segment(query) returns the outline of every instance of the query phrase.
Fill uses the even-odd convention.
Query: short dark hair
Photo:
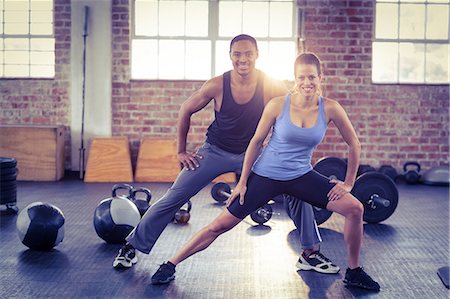
[[[241,34],[236,36],[231,40],[230,45],[230,50],[229,50],[231,53],[231,49],[234,43],[239,42],[237,41],[245,40],[250,41],[255,47],[257,51],[258,49],[257,42],[255,38],[249,35],[245,34]]]
[[[322,73],[321,62],[318,56],[315,54],[311,52],[305,52],[300,54],[299,54],[296,59],[294,65],[294,75],[295,73],[296,67],[301,64],[304,64],[315,65],[317,69],[319,77],[320,75],[321,77]]]

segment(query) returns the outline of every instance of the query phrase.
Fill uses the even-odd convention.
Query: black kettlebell
[[[190,213],[192,206],[192,204],[190,200],[185,204],[187,204],[187,208],[180,208],[176,213],[174,217],[174,220],[176,223],[185,224],[190,220]]]
[[[114,184],[112,188],[112,197],[110,198],[114,198],[118,197],[130,200],[132,196],[132,194],[133,186],[129,184]],[[128,192],[128,194],[118,194],[118,190],[127,190]]]
[[[151,196],[151,192],[148,188],[138,187],[140,188],[133,189],[130,194],[130,198],[134,204],[135,204],[138,209],[141,216],[142,217],[149,208],[150,206],[150,202],[152,195]],[[137,192],[138,193],[144,193],[145,195],[145,199],[141,199],[136,197]]]
[[[420,176],[420,172],[421,168],[419,163],[415,161],[408,161],[403,165],[404,175],[405,181],[409,184],[417,184],[419,180]]]

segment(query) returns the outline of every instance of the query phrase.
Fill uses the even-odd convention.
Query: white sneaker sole
[[[128,263],[125,259],[121,258],[116,258],[113,263],[113,267],[117,269],[126,268],[130,268],[134,265],[132,264],[136,264],[137,262],[138,261],[136,256],[129,262]]]
[[[303,270],[307,271],[312,270],[320,273],[327,274],[337,274],[340,270],[340,268],[334,269],[330,267],[328,269],[324,269],[317,267],[313,267],[315,266],[308,265],[298,262],[297,261],[296,266],[299,270]]]

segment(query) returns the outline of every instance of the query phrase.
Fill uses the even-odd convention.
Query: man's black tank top
[[[236,154],[244,153],[248,145],[256,130],[257,125],[261,117],[264,108],[263,85],[264,74],[258,70],[257,83],[255,93],[250,101],[242,105],[235,102],[231,92],[230,77],[231,70],[223,74],[223,96],[221,108],[219,112],[215,111],[215,119],[212,124],[208,127],[206,142],[215,145],[224,150]]]

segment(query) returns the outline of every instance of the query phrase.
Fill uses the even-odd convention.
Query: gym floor
[[[323,238],[322,251],[343,269],[339,274],[329,275],[312,272],[296,271],[295,264],[300,250],[298,234],[280,203],[273,203],[274,212],[280,212],[264,225],[258,226],[248,217],[235,229],[219,238],[211,247],[177,266],[176,280],[167,286],[154,286],[150,284],[150,277],[162,262],[168,259],[194,233],[214,218],[223,207],[210,197],[211,184],[194,197],[190,222],[184,225],[170,223],[149,255],[138,254],[139,261],[134,268],[122,272],[112,269],[112,262],[120,246],[107,244],[96,235],[92,221],[95,208],[102,199],[110,197],[112,184],[106,183],[85,183],[67,176],[64,180],[56,182],[18,182],[17,205],[21,210],[34,201],[49,202],[59,207],[65,215],[65,236],[63,242],[49,252],[31,251],[21,243],[16,232],[16,215],[8,215],[2,205],[0,216],[0,246],[1,250],[0,269],[0,298],[223,298],[447,298],[450,294],[437,275],[438,268],[449,265],[449,188],[443,187],[399,184],[399,204],[394,214],[381,224],[365,224],[362,257],[363,266],[382,286],[381,292],[373,293],[344,287],[342,281],[346,266],[346,252],[343,237],[343,218],[335,214],[319,228]],[[147,184],[132,183],[135,187],[144,186],[152,190],[154,199],[161,197],[170,184],[151,183]]]

